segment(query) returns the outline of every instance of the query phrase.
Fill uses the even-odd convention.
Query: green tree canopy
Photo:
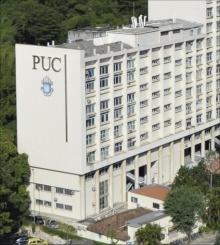
[[[173,222],[174,226],[175,229],[187,235],[189,239],[195,225],[198,220],[204,219],[205,213],[205,208],[203,195],[200,190],[196,187],[183,186],[179,186],[171,190],[167,196],[164,202],[164,208],[166,213],[171,216],[171,221]]]
[[[1,168],[0,177],[0,238],[3,234],[11,232],[17,229],[25,216],[29,215],[29,207],[30,201],[29,192],[27,191],[27,187],[29,179],[30,174],[30,170],[27,159],[27,155],[23,154],[18,154],[16,148],[14,144],[14,133],[8,130],[0,128],[0,147],[1,151],[0,156],[0,170]]]
[[[162,233],[162,229],[159,225],[155,224],[152,224],[150,223],[146,225],[145,226],[138,229],[135,234],[137,244],[140,245],[159,245],[162,238],[163,237],[161,231]]]

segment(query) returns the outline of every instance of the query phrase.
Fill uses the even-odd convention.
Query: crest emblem
[[[54,90],[52,87],[53,83],[50,78],[46,76],[42,81],[42,85],[41,89],[44,95],[46,96],[50,96]]]

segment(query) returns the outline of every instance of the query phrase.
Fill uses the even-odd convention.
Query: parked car
[[[44,224],[44,220],[43,220],[42,216],[38,215],[34,216],[30,216],[31,221],[32,221],[38,224],[43,225]]]
[[[59,229],[59,224],[54,220],[47,220],[46,225],[51,228],[55,229]]]
[[[16,237],[14,240],[14,244],[17,245],[27,244],[29,238],[25,235],[21,235],[23,236]]]
[[[48,245],[48,242],[45,240],[43,240],[39,238],[29,238],[27,244],[31,244],[35,245],[33,244],[40,245]]]

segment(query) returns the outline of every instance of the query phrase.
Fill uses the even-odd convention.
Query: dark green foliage
[[[220,234],[219,232],[216,236],[216,239],[214,245],[220,245]]]
[[[174,228],[179,231],[186,234],[190,240],[190,234],[192,233],[194,225],[195,225],[196,221],[201,220],[203,220],[205,216],[205,208],[203,195],[199,189],[199,188],[195,187],[185,186],[184,185],[175,188],[170,191],[167,197],[164,202],[164,208],[166,213],[171,216],[171,220],[174,224]]]
[[[144,245],[159,245],[162,238],[163,237],[161,231],[162,233],[162,228],[158,225],[157,224],[153,224],[149,223],[150,224],[145,225],[145,227],[140,228],[136,231],[135,235],[137,244]]]
[[[172,185],[172,188],[180,187],[181,186],[198,187],[203,194],[207,194],[208,190],[209,190],[210,180],[210,175],[209,177],[208,172],[206,169],[206,165],[202,162],[200,162],[197,166],[190,169],[184,166],[181,166],[176,176]]]
[[[18,155],[16,148],[14,144],[14,133],[8,130],[0,128],[0,147],[1,151],[0,156],[0,170],[1,168],[0,177],[0,237],[4,234],[13,231],[17,231],[25,216],[29,215],[29,207],[30,201],[29,194],[27,191],[27,186],[29,179],[30,171],[27,159],[27,155],[23,154]]]

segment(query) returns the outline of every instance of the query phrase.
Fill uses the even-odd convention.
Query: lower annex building
[[[203,24],[175,18],[148,22],[141,18],[132,18],[132,25],[112,30],[93,28],[69,32],[69,42],[65,44],[44,46],[16,45],[17,114],[18,152],[29,154],[29,163],[32,171],[29,189],[32,201],[31,210],[45,215],[79,220],[95,216],[107,209],[125,205],[128,191],[146,184],[156,183],[165,185],[171,183],[181,165],[192,165],[197,163],[209,149],[213,150],[219,145],[220,135],[220,126],[219,122],[220,112],[220,68],[218,64],[209,75],[206,60],[206,34],[203,30]]]

